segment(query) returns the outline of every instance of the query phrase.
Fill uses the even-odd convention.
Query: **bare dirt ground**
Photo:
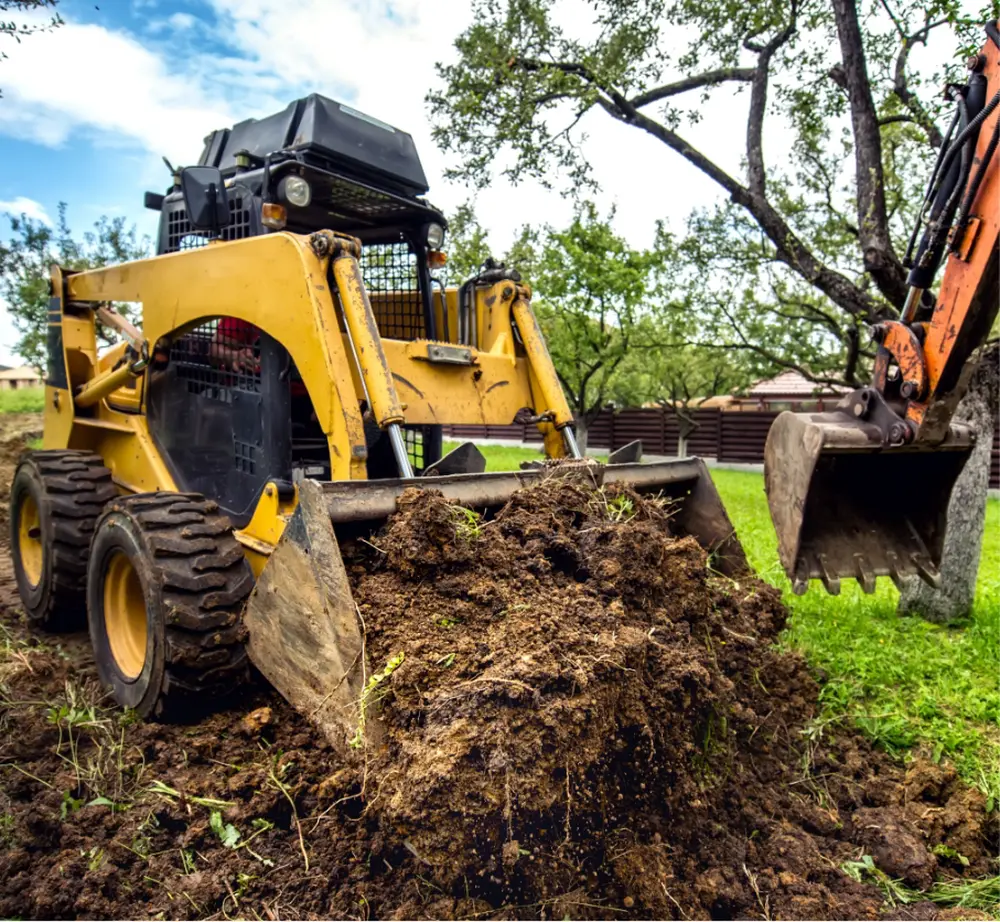
[[[697,544],[670,535],[669,509],[626,492],[600,492],[556,478],[516,497],[495,519],[485,523],[432,495],[412,493],[381,533],[343,548],[367,636],[370,667],[383,677],[370,685],[386,726],[386,745],[355,766],[340,764],[317,733],[262,684],[179,727],[141,722],[111,708],[96,681],[86,636],[39,637],[23,623],[5,547],[0,561],[0,916],[26,918],[977,918],[977,912],[897,899],[941,880],[995,874],[996,826],[979,791],[963,786],[949,769],[920,761],[901,767],[856,734],[817,722],[817,684],[801,659],[773,648],[786,616],[775,591],[750,575],[735,581],[715,576]],[[0,485],[5,492],[23,432],[0,440]]]

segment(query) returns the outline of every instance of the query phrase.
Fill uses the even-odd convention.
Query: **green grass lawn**
[[[518,470],[522,461],[542,460],[546,457],[540,445],[538,449],[501,445],[480,445],[480,449],[486,457],[487,465],[487,471],[503,471]],[[443,452],[447,453],[458,446],[461,442],[445,440],[443,444]],[[587,454],[602,461],[607,458],[607,452],[595,451]]]
[[[782,643],[804,652],[811,664],[824,672],[821,720],[851,720],[891,753],[901,754],[918,747],[932,757],[951,759],[964,777],[1000,801],[1000,501],[990,499],[976,604],[967,621],[957,627],[940,627],[916,618],[900,618],[895,614],[898,592],[888,579],[879,578],[876,594],[866,597],[854,581],[845,581],[840,596],[829,596],[818,584],[803,596],[794,596],[778,561],[775,534],[768,514],[761,473],[715,470],[711,473],[753,568],[764,579],[781,589],[792,615]],[[505,446],[481,446],[490,470],[515,470],[521,461],[542,457],[536,450]],[[458,443],[446,443],[445,451]]]
[[[879,578],[876,594],[867,597],[854,581],[845,581],[840,596],[829,596],[818,584],[801,597],[794,596],[777,559],[776,538],[768,515],[761,474],[718,470],[711,472],[752,566],[761,577],[781,589],[792,615],[783,643],[800,650],[827,675],[821,693],[825,718],[849,717],[887,750],[898,754],[917,746],[935,758],[950,758],[964,777],[1000,801],[1000,500],[988,501],[986,536],[981,559],[977,597],[969,618],[959,626],[943,627],[917,619],[896,616],[898,592],[888,579]]]
[[[39,387],[14,390],[0,390],[0,413],[19,413],[42,412],[44,405],[44,387]]]

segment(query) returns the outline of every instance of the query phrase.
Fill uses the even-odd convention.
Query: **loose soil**
[[[997,828],[979,791],[963,786],[949,768],[919,760],[901,767],[856,734],[816,720],[818,685],[801,658],[774,647],[786,615],[776,591],[750,575],[733,580],[714,574],[696,542],[671,534],[670,508],[624,490],[597,491],[556,472],[484,523],[436,495],[409,491],[382,532],[343,548],[367,640],[371,716],[380,709],[385,743],[350,766],[337,759],[323,739],[263,683],[183,726],[138,722],[110,708],[97,683],[86,636],[38,637],[23,622],[5,548],[0,560],[0,607],[6,647],[0,662],[0,916],[27,918],[846,918],[956,918],[927,901],[894,906],[872,881],[880,874],[924,890],[937,878],[996,874]],[[7,490],[14,453],[0,435],[0,487]],[[867,857],[875,871],[844,872]]]

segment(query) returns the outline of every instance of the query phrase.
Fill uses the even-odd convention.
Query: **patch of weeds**
[[[481,515],[473,510],[457,505],[452,505],[448,507],[455,520],[456,535],[461,539],[470,542],[477,540],[481,536],[483,525]]]
[[[918,901],[924,898],[923,894],[909,888],[898,879],[891,878],[876,865],[871,855],[862,855],[860,859],[843,863],[840,868],[852,879],[858,882],[865,882],[874,884],[880,890],[891,907],[902,905]]]
[[[448,668],[453,664],[456,657],[456,653],[452,652],[438,658],[435,662],[435,665],[441,666],[444,668]]]
[[[975,909],[995,914],[1000,903],[1000,874],[989,877],[972,880],[956,879],[936,882],[928,894],[928,898],[937,904],[959,908]]]
[[[449,629],[463,622],[462,619],[449,616],[443,616],[435,622],[438,626]]]
[[[180,848],[179,852],[182,870],[183,875],[187,876],[196,872],[195,854],[193,849]]]
[[[85,802],[84,798],[76,798],[68,791],[64,791],[62,795],[62,800],[60,806],[60,818],[63,822],[71,815],[75,813],[84,806]]]
[[[16,841],[16,822],[14,816],[9,813],[0,814],[0,844],[9,847],[13,846]]]
[[[405,659],[405,653],[401,652],[389,658],[384,668],[369,677],[361,696],[359,704],[359,722],[354,735],[350,741],[351,747],[356,749],[363,747],[367,709],[382,700],[389,690],[384,684]]]
[[[968,858],[955,849],[945,845],[942,842],[932,848],[932,853],[939,857],[955,863],[959,864],[963,867],[968,867],[970,863]]]
[[[54,748],[56,755],[71,767],[76,778],[78,792],[90,794],[89,805],[110,807],[114,810],[125,810],[134,800],[135,790],[146,767],[140,751],[138,758],[131,757],[138,750],[128,745],[126,738],[128,728],[136,722],[135,713],[120,713],[101,707],[105,692],[93,682],[79,685],[67,681],[63,699],[48,703],[45,709],[45,719],[58,730],[58,738]]]
[[[617,523],[627,522],[635,516],[635,505],[632,498],[624,494],[620,494],[612,499],[607,503],[607,514],[610,521]]]

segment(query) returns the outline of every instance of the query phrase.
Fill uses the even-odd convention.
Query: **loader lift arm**
[[[774,421],[765,450],[765,487],[778,538],[779,556],[797,594],[805,591],[811,578],[819,578],[830,593],[839,593],[841,578],[856,578],[866,592],[874,592],[876,576],[889,575],[898,585],[903,575],[916,574],[937,587],[947,508],[952,488],[971,451],[976,434],[951,420],[972,375],[975,353],[986,340],[1000,305],[1000,156],[1000,29],[991,21],[982,51],[970,60],[968,84],[947,88],[958,109],[934,168],[917,225],[906,254],[909,291],[901,317],[873,325],[872,338],[878,344],[871,383],[847,395],[833,412],[810,414],[784,412]],[[936,299],[928,293],[944,255],[947,263]]]

